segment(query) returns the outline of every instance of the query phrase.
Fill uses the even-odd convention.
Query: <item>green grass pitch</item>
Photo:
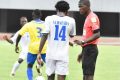
[[[119,78],[120,72],[120,46],[114,46],[106,45],[108,46],[103,45],[99,45],[98,47],[99,49],[99,53],[96,65],[95,78],[94,80],[120,80],[120,76]],[[0,80],[27,80],[26,75],[26,61],[24,61],[18,70],[17,70],[15,78],[11,78],[10,75],[11,70],[13,65],[18,58],[19,54],[15,53],[14,50],[14,45],[12,45],[4,41],[0,41]],[[78,63],[76,59],[77,59],[77,56],[80,51],[81,53],[81,47],[77,46],[73,46],[75,47],[70,47],[70,58],[69,71],[69,75],[68,75],[66,80],[82,80],[82,73],[81,64]],[[43,75],[46,79],[45,68],[45,64],[43,68],[42,69]],[[34,79],[37,75],[37,73],[35,69],[35,65],[33,68],[34,75]]]

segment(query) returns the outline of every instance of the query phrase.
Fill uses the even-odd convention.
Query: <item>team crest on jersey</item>
[[[97,22],[96,18],[94,17],[92,17],[91,20],[93,22]]]

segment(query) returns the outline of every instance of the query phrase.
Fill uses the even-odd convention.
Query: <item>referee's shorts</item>
[[[95,68],[97,56],[98,56],[98,50],[97,45],[93,44],[89,44],[89,45],[84,46],[82,50],[83,56],[82,64],[83,74],[86,75],[94,75]]]

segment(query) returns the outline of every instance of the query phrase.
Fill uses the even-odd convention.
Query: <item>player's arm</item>
[[[22,36],[27,32],[28,32],[29,24],[26,23],[23,27],[19,30],[18,35],[16,39],[15,52],[18,53],[19,51],[19,49],[18,44]]]
[[[11,35],[10,38],[6,35],[3,36],[4,39],[8,42],[12,44],[16,42],[16,39],[18,35],[18,32],[16,32],[16,33]]]
[[[38,64],[41,64],[41,52],[47,39],[48,35],[48,33],[43,33],[43,37],[42,35],[39,48],[39,52],[37,56],[37,60]]]
[[[12,44],[13,44],[13,41],[11,39],[7,38],[6,37],[6,41]]]
[[[21,35],[19,33],[18,36],[16,40],[15,51],[17,54],[19,52],[19,48],[18,45],[21,38]]]
[[[40,54],[46,41],[48,36],[48,33],[44,33],[41,39],[39,49]]]
[[[4,34],[3,39],[12,44],[13,44],[13,42],[10,38],[9,39],[7,35],[5,35]]]
[[[50,21],[49,17],[46,17],[45,20],[44,26],[45,24],[44,28],[45,26],[44,31],[43,29],[41,33],[44,35],[41,37],[41,39],[39,47],[39,52],[37,56],[37,60],[38,64],[41,64],[41,52],[47,39],[48,35],[50,32],[49,19]]]

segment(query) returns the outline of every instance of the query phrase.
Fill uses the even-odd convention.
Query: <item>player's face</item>
[[[86,14],[88,10],[88,6],[85,5],[81,3],[80,2],[79,7],[80,14],[85,15]]]
[[[28,22],[26,18],[21,18],[20,22],[21,26],[23,26]]]
[[[34,12],[32,12],[32,18],[35,19],[36,19],[36,16]]]

